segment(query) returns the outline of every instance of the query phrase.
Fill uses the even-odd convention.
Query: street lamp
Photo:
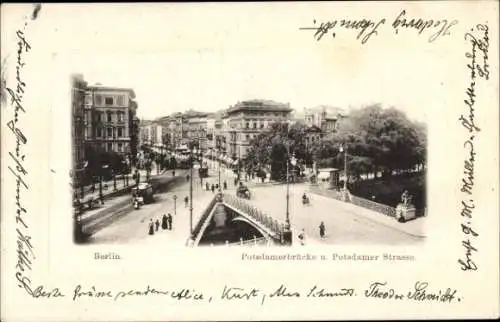
[[[103,178],[104,166],[101,166],[100,172],[99,185],[99,198],[101,202],[101,204],[104,204],[103,199]]]
[[[287,191],[286,192],[286,218],[285,225],[283,233],[283,240],[287,245],[291,245],[292,243],[292,235],[290,222],[289,209],[289,172],[290,150],[290,142],[288,138],[289,131],[289,127],[290,123],[288,123],[287,126],[287,146],[286,144],[287,149],[286,170]]]
[[[190,169],[190,191],[189,189],[190,197],[190,209],[189,207],[190,215],[189,221],[190,229],[190,239],[193,239],[193,151],[194,153],[192,146],[190,152],[190,163],[189,161]]]
[[[344,184],[344,190],[348,189],[347,188],[348,174],[347,154],[348,154],[347,149],[347,145],[345,148],[341,145],[339,148],[339,152],[341,153],[344,152],[344,173],[345,177]]]
[[[173,196],[174,204],[174,217],[176,214],[176,205],[177,195],[175,195]]]
[[[221,172],[220,170],[221,154],[220,150],[221,146],[220,137],[217,137],[216,140],[216,146],[218,154],[218,178],[219,192],[221,192]]]

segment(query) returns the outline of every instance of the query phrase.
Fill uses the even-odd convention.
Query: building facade
[[[151,144],[151,140],[150,125],[152,121],[148,120],[141,120],[139,124],[139,146],[147,146]]]
[[[71,98],[72,106],[72,150],[73,170],[75,170],[83,168],[85,161],[85,97],[87,84],[84,80],[82,75],[77,74],[72,76],[72,94]]]
[[[185,125],[185,134],[188,142],[193,142],[197,144],[198,148],[203,151],[207,151],[208,147],[207,142],[207,120],[209,113],[206,113],[194,111],[189,111],[184,115]]]
[[[258,136],[260,132],[269,129],[273,123],[280,122],[284,122],[290,120],[291,109],[289,103],[281,103],[270,100],[263,100],[256,99],[239,102],[227,110],[228,125],[227,130],[228,143],[227,150],[229,157],[236,159],[240,159],[245,157],[250,147],[251,140]]]
[[[334,132],[338,130],[338,126],[341,121],[346,115],[343,109],[337,107],[322,105],[316,107],[310,108],[304,108],[304,119],[306,124],[310,127],[315,126],[321,129],[324,133],[330,132]]]
[[[85,135],[86,141],[92,143],[93,146],[108,152],[113,152],[124,155],[136,156],[137,151],[137,146],[139,142],[139,121],[137,117],[137,104],[134,100],[136,95],[132,89],[126,88],[109,87],[98,85],[88,86],[85,101],[86,108],[85,115]]]

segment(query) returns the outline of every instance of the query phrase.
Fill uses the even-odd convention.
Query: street
[[[314,243],[366,245],[370,244],[407,245],[421,242],[422,238],[417,237],[378,222],[362,215],[363,208],[347,207],[343,202],[321,196],[307,193],[311,200],[311,205],[302,205],[302,194],[309,189],[306,184],[290,185],[290,196],[289,213],[291,225],[297,231],[305,230],[306,241],[313,239]],[[272,185],[252,189],[252,199],[250,203],[277,219],[285,223],[286,213],[286,185]],[[322,239],[319,235],[319,226],[322,220],[326,227],[326,236]],[[381,213],[381,219],[385,219]]]
[[[289,213],[292,228],[297,235],[303,228],[306,236],[306,243],[339,244],[357,244],[362,245],[371,244],[408,245],[421,242],[422,238],[396,228],[399,223],[378,214],[375,219],[363,215],[364,209],[329,198],[308,193],[311,200],[311,205],[302,205],[302,194],[309,189],[306,184],[291,184],[290,189]],[[89,243],[139,243],[160,242],[178,245],[184,245],[189,235],[189,207],[184,206],[184,197],[189,196],[189,182],[184,179],[188,172],[177,171],[184,178],[174,187],[170,187],[168,191],[156,194],[154,203],[144,205],[138,210],[134,210],[129,204],[114,212],[112,221],[107,223],[90,238]],[[286,185],[279,185],[267,184],[254,186],[250,184],[252,199],[248,202],[254,205],[274,218],[284,222],[286,215]],[[199,217],[214,194],[210,191],[205,191],[205,181],[214,184],[218,183],[218,171],[211,168],[209,178],[205,178],[202,188],[196,171],[192,171],[194,175],[193,186],[193,227],[197,222]],[[161,221],[161,216],[170,212],[173,216],[173,231],[164,231],[160,228],[153,236],[148,235],[148,225],[151,219]],[[229,171],[221,171],[221,182],[227,181],[229,189],[224,192],[234,196],[235,190],[233,181],[234,175]],[[319,235],[319,226],[322,220],[326,227],[326,236],[321,239]],[[178,195],[174,212],[174,195]],[[383,223],[389,219],[394,227]],[[172,176],[170,170],[162,177]]]
[[[143,205],[140,209],[136,210],[128,203],[114,213],[112,222],[108,223],[89,238],[88,243],[100,244],[101,243],[122,243],[155,242],[159,240],[177,245],[184,244],[189,236],[189,206],[185,208],[184,198],[189,195],[189,183],[185,178],[188,171],[182,170],[177,170],[176,175],[182,176],[183,180],[176,186],[168,189],[168,191],[156,194],[154,203]],[[197,171],[193,171],[193,226],[196,225],[198,217],[214,195],[211,191],[205,191],[201,186]],[[148,226],[151,219],[161,221],[163,214],[171,213],[173,217],[173,231],[164,231],[160,228],[153,236],[148,235]],[[211,177],[203,179],[203,187],[207,179],[210,184],[216,184],[218,180],[217,172],[213,170],[210,173]],[[223,175],[220,180],[223,180],[229,180],[227,175]],[[175,216],[174,213],[174,194],[178,197],[175,203]],[[165,176],[171,176],[171,170],[166,172]]]

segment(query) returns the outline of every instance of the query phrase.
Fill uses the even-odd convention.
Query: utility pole
[[[190,210],[189,208],[190,214],[189,222],[190,228],[190,237],[192,240],[193,236],[193,150],[191,146],[190,161],[190,188],[189,193],[190,191]]]
[[[287,191],[286,194],[286,218],[285,225],[283,233],[283,240],[286,245],[292,245],[292,235],[290,222],[289,209],[289,171],[290,143],[288,136],[289,132],[289,124],[287,124],[287,149],[286,170]]]
[[[344,190],[348,189],[347,188],[348,172],[348,156],[347,145],[345,148],[342,146],[340,146],[339,150],[340,152],[344,152],[344,173],[345,177],[344,184]]]
[[[217,156],[218,158],[218,177],[219,193],[221,190],[221,173],[220,169],[221,157],[220,153],[221,154],[220,150],[221,146],[220,137],[217,137],[216,140],[216,146],[218,154]]]

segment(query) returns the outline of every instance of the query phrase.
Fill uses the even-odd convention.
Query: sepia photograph
[[[117,63],[109,62],[106,69],[93,72],[92,76],[106,75],[101,78],[87,78],[83,69],[72,76],[72,95],[74,240],[81,244],[120,243],[144,243],[195,246],[278,246],[328,244],[372,244],[411,245],[425,241],[426,204],[426,170],[427,132],[425,119],[408,116],[404,109],[412,105],[402,101],[400,106],[391,106],[389,102],[369,103],[375,98],[368,94],[364,98],[361,84],[355,84],[360,89],[336,100],[335,88],[325,87],[323,91],[309,91],[305,86],[297,103],[281,94],[288,85],[280,72],[290,62],[269,52],[262,53],[267,64],[253,63],[254,71],[247,74],[248,63],[236,56],[224,61],[198,47],[183,55],[186,65],[168,67],[176,55],[168,52],[156,59],[164,65],[157,81],[172,84],[167,90],[176,93],[176,100],[165,99],[155,84],[148,83],[146,69],[151,60],[141,57],[134,60],[137,75]],[[178,74],[185,74],[181,67],[199,64],[200,68],[189,74],[190,86],[180,83]],[[211,67],[222,71],[214,81],[206,71],[214,62],[221,65]],[[299,79],[304,85],[321,76],[321,70]],[[214,90],[220,94],[216,102],[207,101]],[[233,64],[227,75],[225,66],[232,59],[242,65]],[[209,88],[194,97],[192,93],[202,86]],[[371,73],[368,78],[375,83],[379,76]],[[267,83],[270,76],[278,79],[271,86]],[[225,96],[229,87],[234,92]],[[236,93],[243,93],[235,102]],[[323,104],[313,105],[324,98]],[[394,83],[402,81],[394,77]]]

